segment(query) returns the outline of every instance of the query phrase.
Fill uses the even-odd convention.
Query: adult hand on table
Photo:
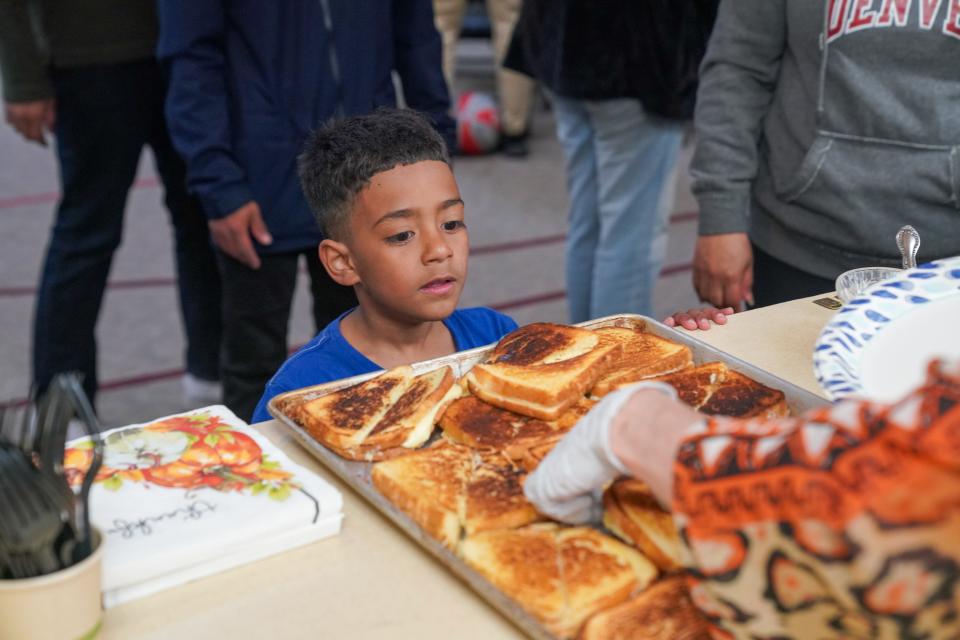
[[[253,269],[258,269],[261,263],[251,238],[256,239],[260,244],[267,245],[272,244],[272,238],[263,220],[259,206],[255,201],[250,201],[235,211],[222,218],[209,221],[209,227],[213,240],[220,249],[230,256]]]
[[[718,308],[732,307],[736,312],[742,310],[742,302],[753,303],[752,287],[753,283],[753,257],[750,242],[746,233],[731,233],[698,237],[694,255],[694,286],[701,300],[708,302]]]
[[[55,122],[56,114],[55,102],[52,98],[27,102],[5,102],[5,117],[7,122],[28,141],[36,142],[42,146],[47,146],[44,134],[46,130],[52,133]]]
[[[601,512],[601,491],[609,482],[622,475],[637,475],[639,471],[655,492],[671,485],[673,457],[685,428],[698,420],[696,414],[676,401],[676,391],[669,385],[657,382],[642,382],[609,394],[583,418],[562,440],[527,479],[524,485],[525,495],[540,512],[555,519],[573,524],[581,524],[598,520]],[[647,427],[658,421],[659,413],[664,413],[672,425],[666,438],[656,428],[647,433]],[[644,463],[657,466],[657,473],[648,473],[642,468]],[[685,411],[676,416],[669,407],[679,407]],[[637,459],[645,461],[637,467]]]

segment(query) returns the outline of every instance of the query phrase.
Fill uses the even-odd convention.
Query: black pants
[[[35,309],[33,345],[34,382],[42,391],[57,372],[78,370],[84,374],[86,391],[92,399],[97,385],[95,328],[114,252],[121,242],[125,204],[144,145],[151,146],[165,191],[164,198],[174,229],[180,300],[186,335],[186,363],[188,371],[203,379],[219,379],[220,307],[220,282],[205,219],[196,201],[187,195],[184,164],[171,146],[164,120],[164,85],[157,63],[152,59],[129,63],[52,70],[57,112],[55,131],[63,194],[57,210],[42,271]]]
[[[803,298],[832,292],[835,288],[835,281],[813,275],[789,265],[766,253],[755,245],[752,245],[754,257],[754,281],[753,290],[755,301],[755,308],[773,305],[799,298]]]
[[[267,383],[288,356],[288,327],[300,256],[304,255],[311,281],[313,317],[318,331],[357,303],[353,288],[336,285],[320,263],[316,248],[305,251],[261,256],[261,268],[254,270],[218,251],[218,259],[223,285],[223,320],[224,334],[221,357],[224,403],[245,422],[250,420]]]

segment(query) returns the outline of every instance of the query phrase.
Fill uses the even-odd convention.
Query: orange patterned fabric
[[[774,421],[715,419],[682,443],[676,464],[674,514],[684,542],[692,598],[712,623],[715,638],[924,638],[960,638],[960,362],[931,365],[926,385],[897,404],[887,406],[850,400],[795,418]]]

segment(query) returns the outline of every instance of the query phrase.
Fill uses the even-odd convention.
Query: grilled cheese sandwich
[[[467,537],[461,545],[461,554],[467,562],[498,588],[515,600],[554,634],[562,638],[574,637],[585,620],[597,611],[624,601],[634,592],[647,586],[657,576],[656,568],[635,550],[593,529],[584,527],[562,528],[552,524],[538,524],[515,530],[496,530]]]
[[[411,366],[401,366],[353,386],[286,408],[287,413],[318,441],[343,457],[353,460],[375,461],[390,458],[422,445],[432,434],[438,415],[463,391],[455,382],[452,368],[443,367],[415,377]]]
[[[682,576],[672,576],[658,581],[630,600],[596,614],[585,624],[579,640],[634,640],[640,638],[647,640],[709,640],[711,636],[705,619],[690,599],[685,580]]]
[[[603,525],[619,538],[635,546],[661,569],[666,572],[674,571],[680,568],[680,558],[681,542],[671,514],[661,507],[647,486],[638,480],[630,479],[622,479],[617,481],[608,488],[603,497]]]
[[[370,478],[378,491],[421,526],[426,532],[450,549],[455,548],[463,531],[474,533],[505,527],[520,527],[539,520],[540,516],[523,495],[522,484],[527,473],[504,456],[494,453],[478,452],[465,446],[444,440],[439,440],[431,446],[398,458],[374,464]]]
[[[692,351],[687,347],[643,331],[622,327],[604,327],[596,330],[602,345],[613,346],[620,345],[620,355],[612,364],[611,369],[599,379],[591,390],[591,395],[601,397],[622,386],[687,368],[692,365]]]
[[[526,458],[531,449],[548,444],[555,444],[595,403],[585,398],[571,407],[556,421],[547,422],[502,409],[485,402],[474,396],[456,399],[441,416],[439,423],[447,439],[484,451],[498,451],[516,462]]]
[[[557,420],[566,410],[578,402],[611,365],[620,352],[621,346],[617,344],[603,345],[595,332],[578,328],[546,323],[535,323],[521,328],[502,339],[492,353],[489,362],[476,365],[466,376],[471,392],[482,400],[501,408],[545,421]]]
[[[713,362],[655,379],[668,383],[678,391],[678,397],[693,408],[707,415],[718,415],[741,418],[756,417],[774,418],[789,415],[789,409],[782,391],[768,387],[739,372],[731,369],[721,362]]]

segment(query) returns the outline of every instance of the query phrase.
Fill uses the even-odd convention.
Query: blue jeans
[[[220,280],[204,214],[196,201],[187,194],[184,164],[169,141],[163,116],[164,86],[159,67],[152,58],[134,62],[52,70],[57,112],[55,131],[63,194],[49,240],[36,300],[33,342],[33,376],[36,389],[43,390],[58,372],[79,371],[84,374],[84,388],[92,400],[97,386],[96,324],[114,252],[121,243],[125,205],[143,147],[148,144],[153,150],[175,236],[179,296],[186,336],[186,363],[188,372],[207,380],[218,380],[221,333]]]
[[[570,207],[566,262],[567,291],[571,321],[576,322],[618,313],[651,314],[653,290],[666,253],[668,217],[673,197],[671,179],[682,139],[682,124],[649,118],[638,99],[619,99],[588,101],[554,96],[558,135],[566,156]]]

